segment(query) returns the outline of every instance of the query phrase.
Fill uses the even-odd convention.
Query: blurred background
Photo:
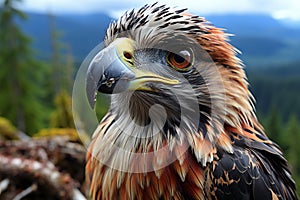
[[[70,141],[80,144],[88,143],[89,135],[83,141],[77,137],[74,125],[71,107],[71,100],[73,81],[77,71],[84,59],[93,48],[103,40],[107,25],[127,10],[140,7],[150,1],[143,0],[137,1],[121,0],[0,0],[0,140],[10,140],[14,139],[23,140],[29,137],[50,137],[58,135],[66,135]],[[251,90],[255,97],[258,117],[264,126],[269,137],[281,146],[292,167],[293,175],[300,187],[300,119],[300,0],[267,0],[263,1],[253,0],[180,1],[168,0],[163,0],[158,2],[181,8],[188,8],[190,13],[205,17],[215,25],[223,28],[226,32],[235,35],[230,37],[231,43],[243,53],[239,56],[245,64]],[[100,119],[106,111],[109,100],[105,97],[99,97],[102,103],[96,107]],[[0,170],[0,184],[1,182],[1,168]]]

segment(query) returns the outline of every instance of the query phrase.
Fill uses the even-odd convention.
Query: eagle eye
[[[130,60],[130,58],[131,60],[133,56],[132,55],[130,52],[124,51],[123,53],[124,57]]]
[[[191,65],[192,61],[192,52],[189,50],[181,50],[177,52],[169,52],[167,55],[167,60],[168,64],[169,64],[175,69],[179,71],[187,71]]]

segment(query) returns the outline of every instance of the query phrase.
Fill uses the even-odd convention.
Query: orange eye
[[[191,66],[192,58],[192,57],[191,53],[187,50],[183,50],[176,53],[170,52],[167,56],[167,62],[174,68],[178,70],[184,71],[185,70]]]

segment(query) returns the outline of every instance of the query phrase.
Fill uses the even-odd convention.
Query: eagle
[[[171,199],[226,200],[298,199],[294,182],[286,160],[279,146],[268,138],[255,114],[254,99],[248,88],[247,78],[243,69],[244,65],[238,57],[239,51],[229,43],[229,35],[222,29],[216,27],[204,18],[187,13],[187,9],[180,9],[154,3],[127,12],[116,21],[111,22],[106,32],[103,48],[96,53],[89,64],[86,75],[86,95],[90,105],[94,108],[97,92],[110,94],[111,99],[110,108],[94,132],[87,154],[86,175],[90,190],[90,197],[95,200],[106,199]]]

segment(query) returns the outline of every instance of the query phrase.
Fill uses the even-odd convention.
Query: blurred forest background
[[[74,78],[79,67],[83,60],[94,47],[101,42],[104,36],[104,32],[112,18],[103,13],[98,13],[81,15],[71,14],[60,15],[31,13],[27,13],[15,7],[13,3],[19,0],[5,0],[0,6],[0,140],[23,139],[29,137],[40,137],[56,135],[67,135],[71,141],[82,145],[83,143],[76,134],[71,107],[71,95]],[[284,25],[267,15],[253,14],[213,16],[213,15],[205,17],[217,26],[226,28],[227,32],[236,34],[231,39],[232,43],[244,53],[240,57],[245,63],[251,90],[257,101],[256,105],[258,117],[264,126],[269,137],[280,145],[289,161],[299,189],[300,185],[300,62],[300,26],[290,27]],[[100,119],[107,110],[108,100],[102,99],[102,104],[96,108]],[[0,195],[1,191],[1,168],[0,170]]]

